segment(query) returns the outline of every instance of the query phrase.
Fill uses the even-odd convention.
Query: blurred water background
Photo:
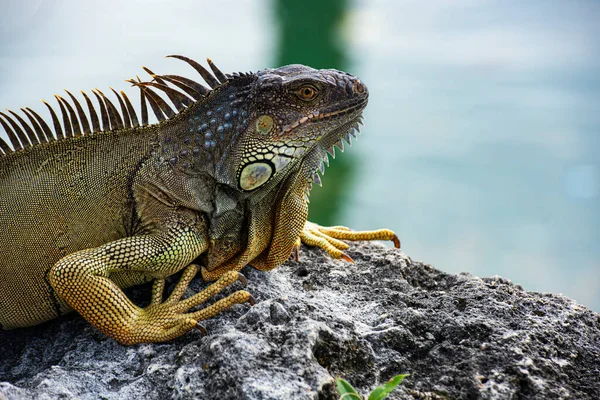
[[[157,72],[194,76],[194,71],[183,63],[162,56],[179,53],[200,60],[209,55],[224,72],[255,70],[299,62],[318,68],[339,68],[356,74],[368,85],[371,96],[359,142],[334,161],[323,178],[324,186],[313,191],[309,218],[324,224],[345,224],[355,229],[392,228],[400,235],[405,253],[451,273],[468,272],[480,276],[502,275],[530,290],[560,292],[600,312],[600,44],[600,1],[485,1],[465,0],[445,1],[247,0],[243,1],[153,0],[137,1],[3,0],[0,18],[0,108],[29,106],[48,117],[40,98],[49,100],[64,89],[126,88],[125,79],[142,73],[141,64]]]

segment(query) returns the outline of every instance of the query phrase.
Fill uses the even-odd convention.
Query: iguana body
[[[240,278],[238,271],[248,264],[267,271],[283,263],[302,239],[307,244],[323,247],[334,257],[350,259],[341,251],[348,246],[338,239],[360,240],[373,239],[397,240],[392,231],[353,232],[343,228],[324,228],[307,222],[307,193],[330,148],[353,130],[367,101],[367,90],[357,78],[335,70],[316,70],[298,65],[266,70],[253,74],[223,75],[209,60],[214,76],[193,61],[179,56],[198,70],[212,89],[185,78],[169,75],[155,76],[153,82],[130,81],[140,88],[142,99],[142,126],[124,93],[117,94],[121,112],[99,91],[94,92],[99,102],[100,118],[88,100],[89,119],[73,95],[73,106],[58,96],[63,125],[50,107],[55,133],[30,109],[23,110],[30,123],[15,114],[1,113],[0,121],[11,139],[12,147],[0,139],[0,325],[6,329],[34,325],[75,309],[97,328],[124,344],[171,340],[231,305],[253,300],[249,293],[241,290],[199,311],[189,311]],[[143,309],[132,304],[120,289],[153,280],[152,304]],[[198,269],[192,262],[200,259],[203,279],[217,281],[204,291],[184,300],[179,300]],[[184,269],[183,277],[167,300],[163,302],[164,278]],[[146,100],[160,122],[147,125]],[[164,91],[178,110],[174,111],[152,88]]]

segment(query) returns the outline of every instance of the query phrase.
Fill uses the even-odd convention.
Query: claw
[[[242,274],[238,272],[238,279],[241,283],[243,287],[246,287],[247,285],[247,281],[246,277]]]
[[[353,263],[354,263],[354,261],[351,257],[344,253],[342,253],[340,257],[342,259],[348,262]]]
[[[397,235],[394,235],[394,237],[392,239],[394,243],[395,248],[401,249],[401,244],[400,240]]]
[[[295,261],[298,262],[299,260],[299,246],[295,246],[293,250],[294,256]]]
[[[248,300],[247,302],[252,306],[254,306],[256,303],[256,299],[251,295],[250,295]]]
[[[207,331],[205,327],[199,323],[197,323],[195,327],[197,329],[204,335],[207,335]]]

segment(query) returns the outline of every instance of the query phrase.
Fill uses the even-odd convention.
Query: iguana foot
[[[144,342],[162,342],[171,340],[182,335],[193,328],[197,328],[205,333],[207,331],[198,322],[211,317],[237,304],[248,302],[253,305],[256,301],[249,293],[243,290],[239,290],[207,307],[198,311],[187,312],[192,308],[203,303],[237,281],[246,282],[245,277],[240,273],[233,271],[226,272],[215,282],[202,291],[186,299],[181,300],[190,282],[199,270],[198,266],[192,264],[185,269],[181,278],[167,300],[162,301],[162,295],[165,284],[164,278],[155,280],[152,289],[151,303],[148,307],[139,310],[136,317],[131,323],[124,335],[116,338],[122,343],[129,344]]]
[[[359,241],[360,240],[389,240],[393,241],[396,248],[400,248],[400,241],[396,234],[392,231],[387,229],[382,229],[371,231],[353,231],[346,227],[342,226],[326,227],[307,221],[296,244],[295,249],[299,247],[300,241],[306,245],[319,247],[325,250],[332,258],[343,259],[353,263],[353,259],[343,252],[350,246],[341,240]],[[295,254],[296,260],[298,259],[297,252]]]

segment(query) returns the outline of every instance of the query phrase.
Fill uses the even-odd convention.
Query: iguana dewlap
[[[142,106],[140,120],[125,93],[113,91],[118,102],[113,103],[99,89],[93,91],[98,107],[82,92],[81,102],[67,91],[70,102],[57,95],[60,115],[46,103],[53,119],[49,125],[30,108],[22,108],[22,114],[0,111],[0,121],[12,145],[0,140],[0,325],[6,329],[35,325],[75,309],[95,327],[125,344],[171,340],[196,326],[199,321],[211,317],[235,304],[253,300],[248,292],[240,290],[200,310],[190,311],[242,277],[237,272],[247,264],[262,270],[271,270],[286,261],[300,241],[326,250],[332,257],[350,259],[342,252],[349,246],[340,240],[394,240],[399,247],[398,238],[389,230],[355,232],[343,227],[326,228],[307,222],[307,195],[333,146],[354,135],[369,94],[366,87],[355,76],[335,70],[317,70],[297,64],[253,73],[225,75],[208,60],[212,74],[197,63],[182,56],[172,56],[190,63],[201,75],[209,87],[181,76],[152,74],[152,82],[129,81],[140,89]],[[136,307],[124,294],[122,288],[153,281],[151,304],[145,308]],[[201,262],[203,279],[216,282],[188,299],[180,299],[199,268],[192,261]],[[184,269],[184,273],[173,292],[163,301],[164,278]],[[148,125],[147,103],[160,122]]]

